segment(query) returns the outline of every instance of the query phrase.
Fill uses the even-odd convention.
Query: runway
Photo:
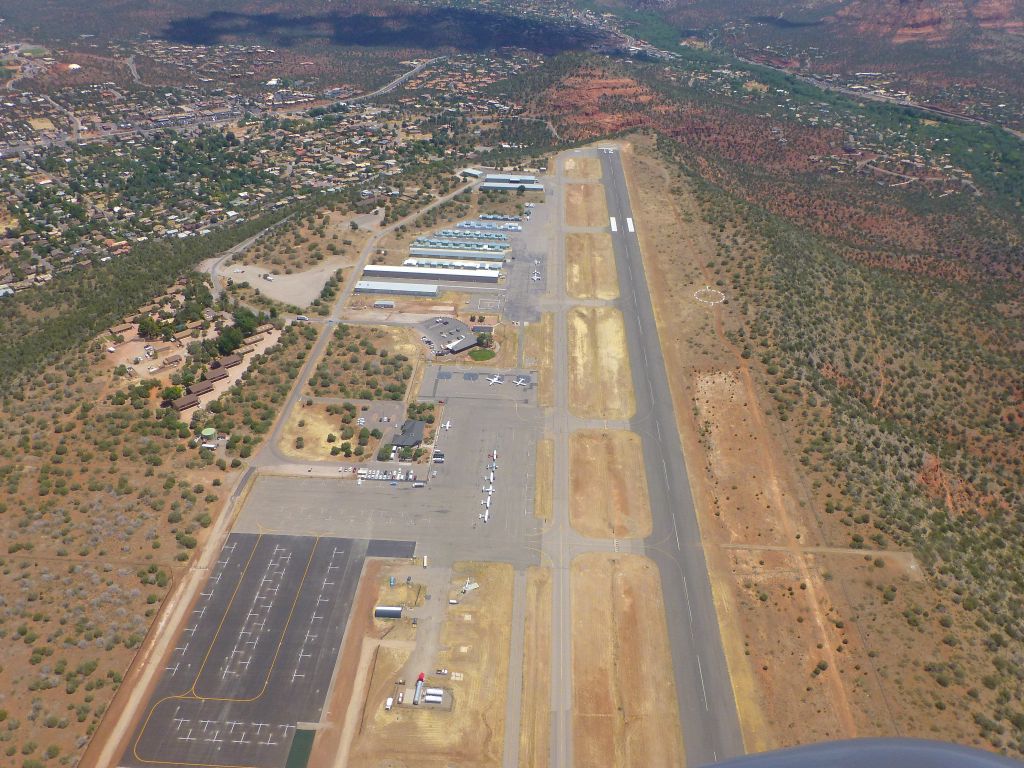
[[[660,570],[687,763],[694,767],[745,754],[731,683],[722,646],[702,542],[676,422],[672,399],[625,178],[619,154],[595,150],[601,161],[611,231],[621,297],[617,303],[624,315],[637,408],[631,429],[641,435],[654,529],[644,543],[646,554],[656,562]]]

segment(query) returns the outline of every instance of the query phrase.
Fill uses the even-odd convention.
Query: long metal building
[[[378,278],[409,279],[428,279],[446,281],[497,283],[500,273],[495,270],[474,270],[428,267],[399,266],[383,265],[369,265],[363,269],[363,277]]]
[[[534,191],[543,192],[544,188],[542,184],[538,183],[522,183],[485,181],[478,186],[482,190],[494,190],[517,191],[521,189],[525,191]]]
[[[486,261],[437,258],[409,258],[402,263],[406,266],[415,267],[437,267],[454,269],[485,270],[498,270],[502,268],[502,263],[497,261]]]
[[[487,232],[475,230],[457,230],[445,229],[436,233],[436,236],[440,238],[478,239],[482,240],[503,242],[509,240],[509,235],[497,232]]]
[[[434,284],[369,280],[361,280],[356,283],[355,293],[364,293],[393,294],[400,295],[435,297],[439,295],[439,286]]]
[[[497,251],[484,251],[478,250],[412,246],[409,250],[410,255],[417,257],[432,257],[456,259],[481,260],[503,262],[506,257],[505,252]]]
[[[495,173],[487,173],[484,178],[487,182],[510,183],[536,183],[538,180],[535,175],[511,174]]]
[[[511,246],[505,242],[482,242],[461,240],[445,238],[437,238],[421,237],[413,241],[412,245],[418,247],[431,247],[474,250],[498,252],[506,252]]]
[[[499,232],[515,232],[522,231],[522,225],[514,222],[501,222],[470,220],[457,222],[456,227],[462,229],[472,229]]]

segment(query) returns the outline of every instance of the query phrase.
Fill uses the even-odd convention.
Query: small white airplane
[[[486,379],[489,385],[493,385],[496,384],[500,385],[504,383],[503,377],[499,375],[494,375]]]
[[[541,280],[541,276],[539,272],[538,271],[534,271],[531,276],[531,280],[535,282],[537,282]]]
[[[494,489],[493,485],[487,487],[483,487],[481,490],[489,495],[493,494],[494,493]]]
[[[516,386],[520,386],[525,387],[529,386],[529,381],[524,377],[518,377],[514,379],[513,384]]]
[[[449,420],[447,421],[441,425],[442,429],[447,430],[445,431],[450,430],[451,426],[451,421]]]

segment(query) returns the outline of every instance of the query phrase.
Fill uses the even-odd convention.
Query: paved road
[[[356,103],[369,100],[392,91],[429,66],[434,63],[443,60],[448,57],[440,56],[423,62],[412,69],[396,78],[380,88],[372,92],[348,99],[346,103]]]
[[[266,234],[290,220],[294,213],[272,224],[233,246],[218,256],[206,261],[200,267],[210,275],[211,283],[211,292],[214,299],[218,299],[223,290],[220,281],[219,271],[228,260],[245,251]]]
[[[661,574],[687,761],[689,765],[702,765],[745,753],[734,698],[722,645],[701,538],[680,442],[669,383],[636,234],[628,231],[627,221],[633,218],[628,189],[618,152],[600,155],[609,214],[616,219],[617,231],[612,233],[621,297],[619,304],[624,314],[637,406],[632,428],[642,437],[654,532],[645,542],[646,553],[658,564]]]
[[[318,365],[333,334],[334,324],[327,323],[322,326],[318,337],[293,385],[288,398],[278,413],[274,429],[254,458],[253,465],[260,466],[290,464],[302,464],[281,453],[277,447],[289,416],[302,394],[303,389]],[[459,186],[423,207],[379,230],[367,241],[354,268],[353,277],[346,282],[339,293],[328,319],[334,321],[339,321],[346,303],[352,294],[359,276],[381,239],[394,230],[413,221],[421,215],[450,200],[473,185],[474,181]]]

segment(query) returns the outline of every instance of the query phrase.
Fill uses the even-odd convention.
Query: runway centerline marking
[[[709,707],[706,692],[702,671],[702,667],[699,654],[697,656],[698,672],[699,674],[704,702],[706,711],[709,711]]]

